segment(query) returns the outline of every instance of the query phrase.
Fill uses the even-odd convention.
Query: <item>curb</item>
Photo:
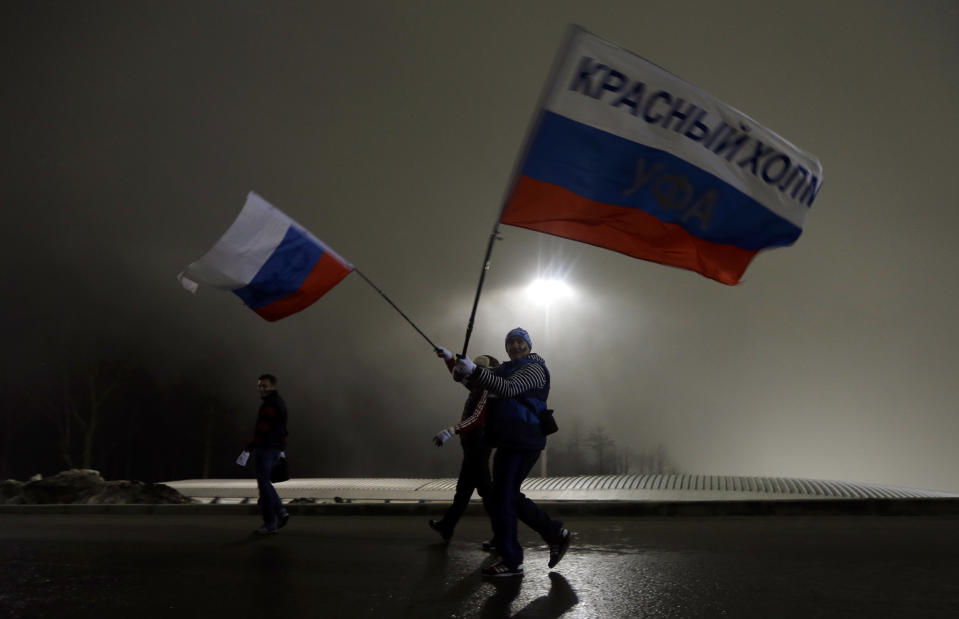
[[[561,516],[639,518],[643,517],[804,516],[959,516],[959,498],[922,498],[918,499],[861,499],[742,501],[676,501],[670,502],[640,501],[537,501],[539,505],[552,514]],[[257,504],[194,504],[66,504],[0,505],[0,514],[47,514],[178,515],[257,514]],[[412,503],[380,502],[352,503],[287,504],[290,514],[302,516],[428,516],[440,514],[449,506],[449,502]],[[483,506],[478,502],[473,502],[466,511],[469,516],[484,516]]]

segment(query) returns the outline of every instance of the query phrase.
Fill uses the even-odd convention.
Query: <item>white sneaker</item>
[[[523,565],[521,564],[515,567],[508,567],[505,563],[501,562],[481,570],[482,577],[500,577],[523,576],[524,570]]]

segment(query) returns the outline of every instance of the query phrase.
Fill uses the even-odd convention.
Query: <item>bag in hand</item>
[[[285,455],[277,460],[271,472],[271,482],[276,483],[286,481],[290,479],[288,461]]]
[[[543,435],[547,436],[558,431],[558,426],[554,418],[553,413],[554,413],[553,409],[545,409],[539,413],[540,428]]]

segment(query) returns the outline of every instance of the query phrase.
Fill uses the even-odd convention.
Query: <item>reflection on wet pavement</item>
[[[151,618],[276,616],[291,619],[302,617],[516,618],[763,617],[849,616],[854,617],[954,617],[959,593],[959,524],[958,518],[845,517],[581,519],[569,523],[578,533],[568,554],[553,571],[547,568],[548,549],[524,530],[525,576],[486,580],[479,575],[480,566],[494,559],[479,546],[488,536],[488,523],[482,518],[464,518],[450,544],[438,543],[425,518],[367,516],[299,518],[276,536],[251,538],[251,519],[238,516],[136,516],[4,515],[0,517],[0,617]]]

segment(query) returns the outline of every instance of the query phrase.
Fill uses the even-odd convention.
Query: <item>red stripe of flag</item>
[[[337,259],[328,252],[324,252],[298,290],[268,305],[253,310],[267,321],[275,321],[302,310],[312,304],[346,277],[352,270]]]
[[[521,175],[501,219],[502,223],[546,233],[613,250],[637,258],[691,270],[728,285],[736,284],[757,252],[701,239],[687,232],[679,225],[665,222],[639,209],[605,204],[584,198],[564,188]]]

